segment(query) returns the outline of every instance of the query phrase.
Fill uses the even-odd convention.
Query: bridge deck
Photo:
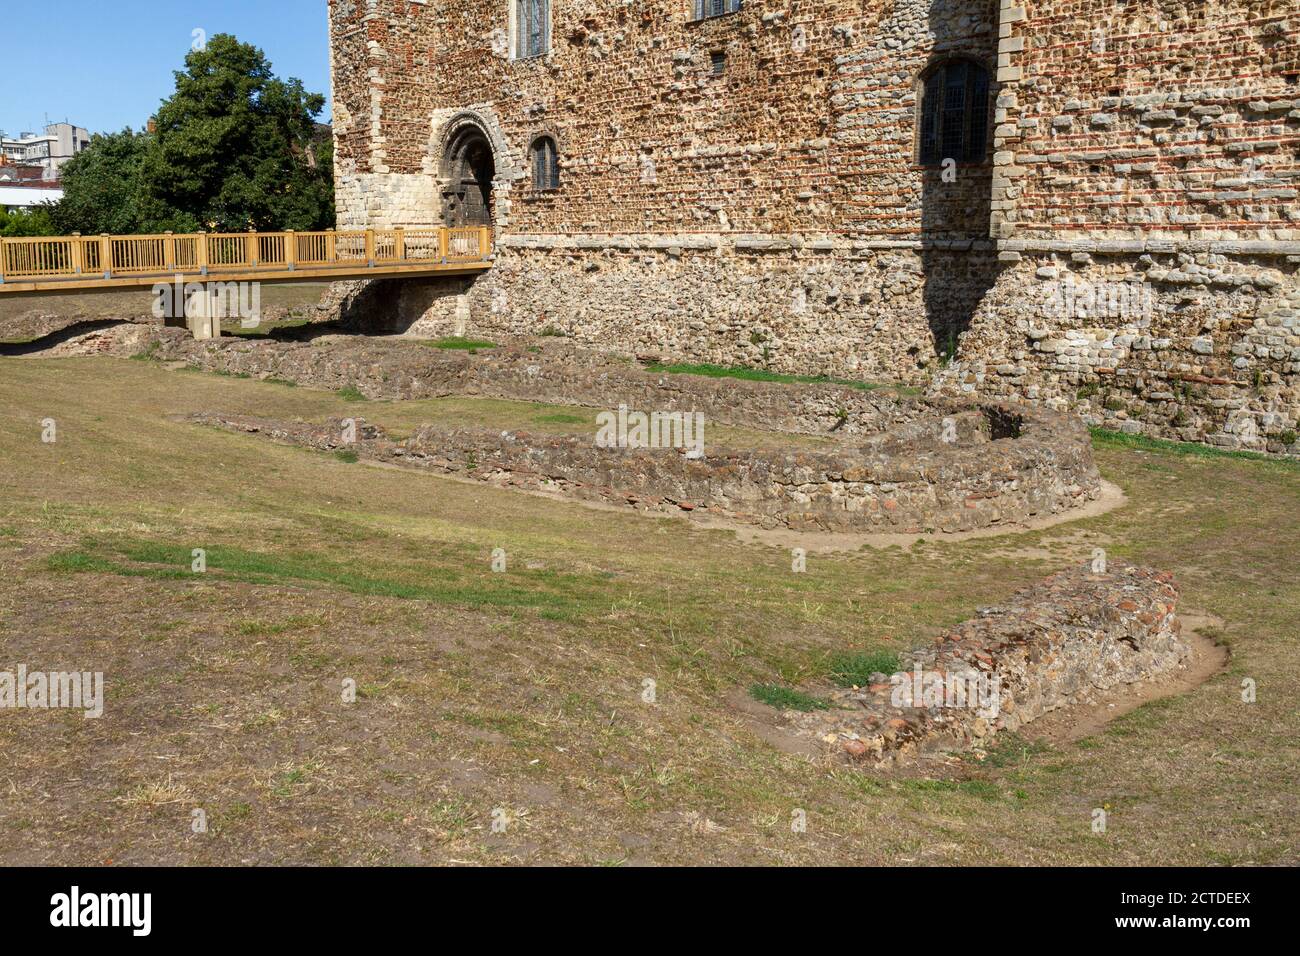
[[[474,274],[492,267],[491,228],[483,226],[459,228],[431,227],[378,230],[217,234],[210,233],[131,236],[0,238],[0,295],[99,291],[146,286],[183,279],[188,282],[279,282],[387,278]]]

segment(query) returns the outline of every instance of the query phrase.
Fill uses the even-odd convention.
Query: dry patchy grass
[[[180,423],[171,416],[201,410],[319,419],[358,411],[337,395],[104,359],[0,361],[0,668],[103,670],[108,698],[102,721],[67,712],[0,713],[0,861],[8,863],[711,863],[1295,863],[1298,714],[1290,691],[1297,668],[1295,549],[1300,468],[1098,444],[1103,472],[1130,495],[1126,509],[1033,533],[810,558],[808,574],[791,575],[788,553],[677,520],[615,513],[407,472],[359,467],[328,456]],[[1232,668],[1186,696],[1148,704],[1086,741],[1054,747],[1008,737],[987,758],[889,776],[784,752],[766,742],[729,699],[753,685],[824,685],[848,655],[897,653],[1095,548],[1176,571],[1187,606],[1222,617]],[[564,419],[591,411],[464,400],[366,405],[364,415],[400,431],[426,421],[473,421],[511,427],[587,427]],[[1109,805],[1109,834],[1091,835],[1091,809]],[[511,556],[508,574],[492,575],[488,557],[499,546]],[[1258,681],[1258,703],[1240,702],[1241,678]],[[207,574],[190,572],[192,549],[208,552]],[[40,443],[43,418],[57,420],[57,443]],[[191,832],[194,808],[207,811],[209,833]],[[793,810],[807,811],[807,833],[791,832]],[[656,681],[656,704],[641,699],[645,679]]]

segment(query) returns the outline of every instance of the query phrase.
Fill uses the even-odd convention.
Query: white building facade
[[[6,163],[15,165],[38,166],[42,168],[42,180],[53,181],[59,179],[63,165],[89,145],[90,135],[87,130],[67,123],[57,123],[46,126],[44,134],[22,133],[16,138],[0,137],[0,158]]]
[[[44,205],[57,202],[63,198],[63,190],[45,182],[35,181],[7,182],[0,179],[0,210],[10,213],[32,209]]]

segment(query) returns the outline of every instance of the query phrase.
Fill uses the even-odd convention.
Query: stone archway
[[[511,147],[492,108],[435,109],[430,117],[430,137],[424,168],[435,180],[435,209],[431,211],[438,221],[448,225],[485,224],[498,231],[509,224],[512,185],[526,177],[527,171],[519,153]]]
[[[449,226],[494,225],[494,204],[493,183],[497,174],[495,156],[490,140],[485,131],[475,123],[465,123],[452,132],[443,151],[441,174],[442,221]]]

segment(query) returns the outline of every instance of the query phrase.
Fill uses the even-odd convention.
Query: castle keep
[[[1289,0],[530,0],[330,0],[339,227],[488,223],[494,227],[497,262],[484,276],[401,290],[400,309],[419,331],[562,332],[583,341],[688,360],[910,383],[950,394],[1038,400],[1126,431],[1296,454],[1300,411],[1300,13]]]

